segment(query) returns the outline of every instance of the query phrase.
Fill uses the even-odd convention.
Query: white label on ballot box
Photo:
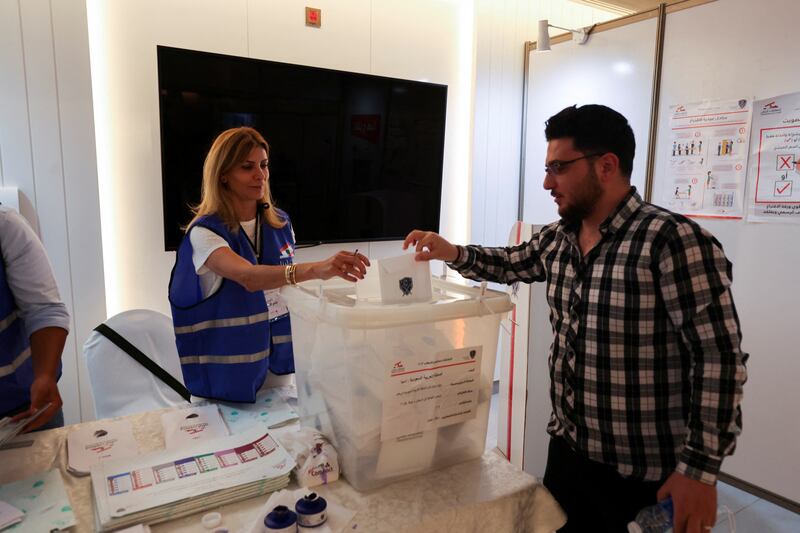
[[[384,393],[381,440],[400,438],[472,419],[476,415],[480,382],[482,345],[439,352],[435,354],[427,353],[409,355],[390,360],[387,375],[387,385]]]

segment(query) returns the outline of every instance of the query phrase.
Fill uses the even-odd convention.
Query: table
[[[368,493],[359,493],[343,479],[314,489],[328,500],[357,512],[346,530],[367,533],[426,532],[549,532],[561,527],[567,519],[551,495],[535,478],[513,466],[496,450],[488,450],[480,458],[401,481]],[[0,451],[0,480],[5,483],[53,468],[60,470],[78,522],[75,532],[89,532],[94,530],[93,500],[90,477],[75,477],[67,471],[66,435],[76,426],[67,427],[26,435],[17,439],[34,441],[33,446]],[[156,410],[123,417],[132,422],[135,437],[143,454],[165,448],[160,416],[165,410]],[[222,526],[232,532],[245,531],[256,518],[268,496],[263,496],[212,509],[223,513]],[[205,531],[199,522],[203,513],[151,526],[154,532],[192,532]],[[293,480],[289,488],[297,488]]]

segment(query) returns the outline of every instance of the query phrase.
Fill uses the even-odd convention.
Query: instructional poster
[[[785,222],[800,223],[800,120],[800,92],[755,102],[755,110],[753,120],[752,150],[749,172],[750,187],[748,220],[757,221]]]
[[[478,345],[431,354],[427,353],[410,355],[390,362],[384,398],[381,434],[381,441],[405,437],[421,432],[465,421],[476,416],[480,383],[482,346]]]
[[[665,146],[667,165],[665,172],[666,179],[659,203],[678,213],[694,216],[721,218],[742,218],[747,164],[749,133],[752,110],[752,98],[743,98],[728,100],[709,100],[693,103],[673,105],[670,109],[670,131],[671,137]]]

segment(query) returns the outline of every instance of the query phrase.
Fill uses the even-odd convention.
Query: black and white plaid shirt
[[[723,457],[733,452],[741,426],[740,404],[747,356],[741,349],[740,325],[730,290],[732,268],[717,240],[693,221],[644,202],[634,188],[601,227],[601,240],[583,259],[577,242],[577,229],[560,222],[546,226],[530,241],[514,247],[486,248],[476,246],[460,247],[459,258],[451,265],[467,278],[505,283],[546,281],[551,323],[555,334],[549,360],[553,412],[548,427],[549,434],[563,437],[575,450],[593,460],[614,466],[625,477],[641,480],[663,480],[674,470],[707,483],[715,483]]]

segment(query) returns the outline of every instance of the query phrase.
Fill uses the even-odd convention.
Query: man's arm
[[[50,407],[28,425],[23,431],[29,431],[37,428],[45,424],[56,414],[63,404],[57,385],[58,367],[68,333],[65,329],[58,327],[45,327],[34,332],[30,337],[32,362],[33,362],[34,379],[30,390],[31,394],[30,409],[16,418],[22,418],[33,414],[46,404],[51,403]]]
[[[672,496],[675,506],[676,532],[697,530],[701,526],[713,526],[716,514],[716,491],[714,487],[723,458],[733,452],[737,435],[741,432],[741,410],[742,388],[746,378],[746,355],[741,349],[740,324],[731,293],[732,269],[717,240],[698,226],[681,222],[665,241],[658,263],[659,289],[672,322],[692,356],[692,386],[686,435],[676,470],[659,492],[659,497]]]
[[[31,344],[31,355],[34,373],[34,380],[31,387],[31,408],[15,418],[25,418],[49,402],[54,404],[25,429],[34,429],[49,421],[61,407],[62,403],[56,383],[58,376],[58,367],[69,328],[69,316],[60,298],[51,267],[42,244],[24,219],[15,211],[4,209],[0,212],[2,231],[0,238],[0,248],[6,269],[6,277]]]
[[[403,249],[415,245],[418,260],[442,259],[463,276],[469,279],[509,284],[521,281],[528,283],[545,280],[544,266],[539,254],[539,240],[536,234],[530,241],[513,247],[482,247],[474,245],[464,246],[453,245],[434,232],[414,230],[405,239]]]

